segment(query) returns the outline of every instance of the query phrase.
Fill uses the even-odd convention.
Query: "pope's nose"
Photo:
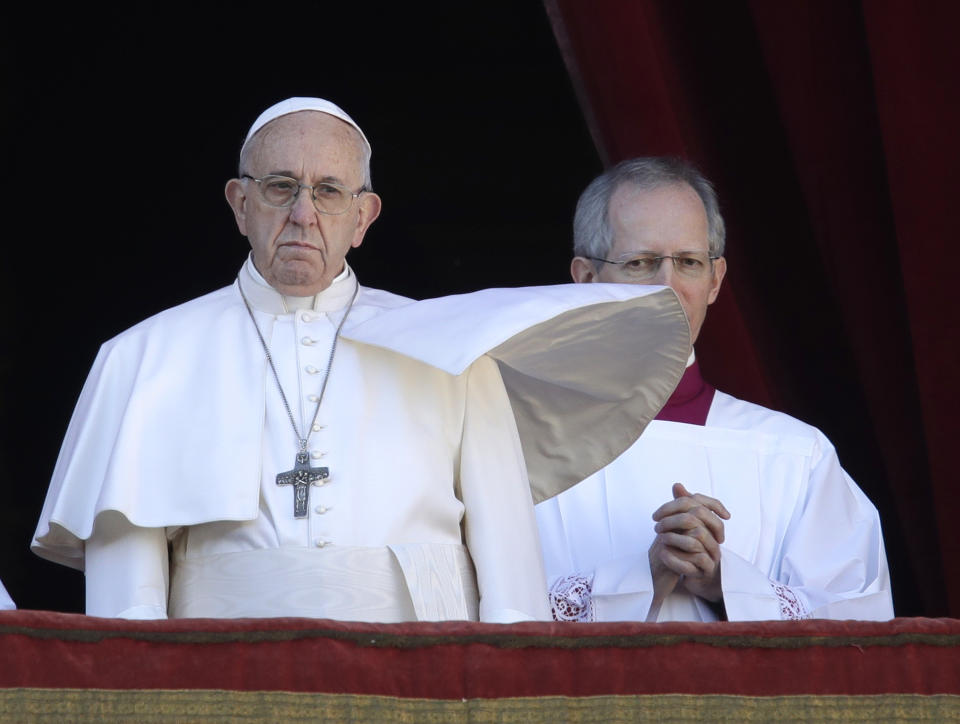
[[[290,219],[299,225],[307,225],[316,221],[317,211],[312,198],[312,191],[307,188],[301,188],[299,193],[290,206]]]

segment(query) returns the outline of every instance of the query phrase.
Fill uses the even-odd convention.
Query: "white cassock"
[[[669,290],[641,298],[627,288],[579,298],[582,312],[573,311],[566,290],[514,290],[420,302],[361,287],[344,326],[309,446],[310,466],[327,468],[330,476],[310,488],[307,516],[295,519],[292,488],[276,484],[276,474],[293,468],[298,441],[236,284],[161,313],[126,331],[102,347],[71,420],[33,543],[36,553],[87,572],[87,614],[130,618],[298,616],[376,621],[467,619],[497,622],[550,618],[527,469],[538,500],[605,464],[630,444],[677,383],[689,345],[681,309]],[[300,430],[309,429],[337,326],[358,286],[349,267],[306,307],[270,289],[248,259],[239,275]],[[615,325],[650,322],[649,379],[633,389],[611,382],[590,405],[591,382],[568,376],[583,326],[612,316]],[[566,438],[576,435],[563,413],[580,405],[586,426],[612,416],[631,420],[631,430],[609,450],[598,444],[583,451],[580,475],[567,481]],[[517,296],[503,314],[488,314],[502,298]],[[541,425],[536,420],[546,410],[558,423]],[[623,364],[618,377],[625,380],[631,364]]]
[[[535,506],[553,605],[562,620],[646,620],[654,592],[647,552],[655,539],[653,512],[672,498],[672,484],[679,481],[690,491],[720,499],[732,516],[724,523],[725,541],[720,547],[723,602],[728,621],[812,618],[887,620],[894,616],[884,544],[877,510],[841,467],[833,446],[820,431],[794,418],[716,391],[704,426],[654,420],[637,442],[608,467],[561,494]],[[657,621],[716,621],[717,613],[703,600],[684,592],[674,592],[664,600]]]
[[[0,610],[11,610],[16,608],[16,607],[11,597],[1,582],[0,583]]]

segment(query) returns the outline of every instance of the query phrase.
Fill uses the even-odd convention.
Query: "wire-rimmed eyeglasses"
[[[640,252],[626,255],[622,259],[614,260],[592,257],[584,257],[590,260],[618,266],[622,273],[633,280],[644,281],[653,279],[657,274],[663,261],[670,258],[677,273],[690,278],[699,278],[705,275],[712,267],[712,262],[720,257],[704,252],[681,252],[675,255],[659,255],[652,252]]]
[[[315,208],[321,213],[331,215],[344,214],[349,208],[354,200],[368,190],[364,186],[355,194],[344,186],[331,182],[322,182],[312,185],[303,184],[296,179],[279,175],[269,175],[259,178],[243,173],[243,178],[251,180],[257,183],[264,201],[271,206],[282,208],[292,205],[302,189],[309,189]]]

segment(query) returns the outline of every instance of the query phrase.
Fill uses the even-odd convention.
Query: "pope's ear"
[[[573,281],[577,283],[585,283],[598,281],[596,268],[593,262],[583,257],[577,256],[571,261],[570,271]]]
[[[382,205],[382,201],[378,194],[371,192],[364,192],[358,199],[359,206],[354,237],[351,247],[356,247],[360,246],[366,232],[370,226],[378,217],[381,211]]]
[[[240,179],[234,178],[228,181],[225,187],[225,196],[234,214],[238,228],[241,234],[246,235],[245,224],[245,214],[246,186]]]

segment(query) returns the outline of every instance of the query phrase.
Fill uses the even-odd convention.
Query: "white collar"
[[[254,265],[251,253],[238,274],[238,280],[251,305],[257,310],[279,315],[287,314],[302,309],[313,309],[314,311],[328,313],[345,308],[353,297],[358,285],[356,277],[349,265],[344,262],[344,270],[331,282],[330,286],[313,296],[301,297],[283,295],[270,286]]]

